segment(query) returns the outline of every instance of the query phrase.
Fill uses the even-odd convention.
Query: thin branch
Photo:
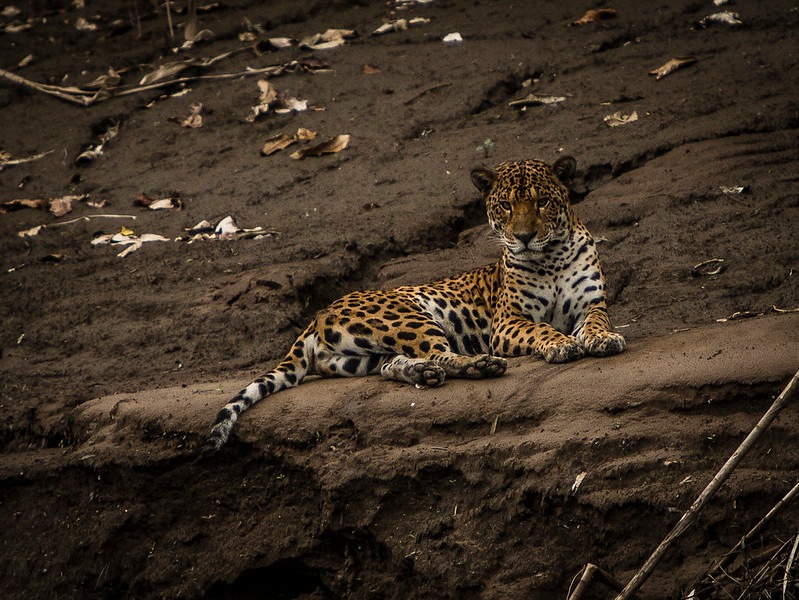
[[[691,527],[706,503],[715,495],[720,487],[729,477],[740,462],[781,411],[799,392],[799,371],[797,371],[779,396],[749,434],[690,507],[677,524],[656,549],[615,600],[629,600],[648,578],[671,544]]]
[[[572,593],[568,596],[568,600],[580,600],[587,591],[590,584],[594,579],[617,592],[621,592],[623,588],[623,584],[599,567],[591,563],[587,563],[581,573],[579,582]]]
[[[773,508],[748,532],[741,538],[738,542],[707,574],[711,574],[717,571],[722,570],[733,561],[738,554],[749,542],[753,538],[777,515],[789,504],[790,504],[799,493],[799,483],[798,481]]]

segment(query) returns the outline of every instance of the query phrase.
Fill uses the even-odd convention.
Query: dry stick
[[[782,595],[783,599],[787,597],[787,588],[789,581],[790,574],[799,544],[799,533],[794,537],[794,541],[787,561],[785,567],[785,571],[783,580]]]
[[[570,600],[580,600],[588,588],[592,580],[594,579],[619,593],[623,588],[623,584],[599,567],[591,563],[587,563],[582,572],[580,580],[574,590],[567,599]]]
[[[53,95],[63,100],[84,106],[89,106],[105,95],[106,91],[101,89],[93,92],[82,90],[78,88],[67,88],[34,82],[25,78],[0,68],[0,78],[5,78],[17,85]]]
[[[174,44],[174,31],[171,12],[171,0],[166,0],[165,5],[169,32],[170,44]]]
[[[445,83],[437,84],[429,87],[423,90],[416,94],[412,97],[404,101],[403,104],[408,105],[414,102],[421,97],[433,91],[453,85],[450,81]]]
[[[198,80],[212,80],[229,79],[263,74],[266,75],[280,72],[291,67],[292,62],[255,69],[249,69],[239,72],[214,75],[198,75],[160,81],[149,85],[135,87],[126,89],[122,87],[114,88],[105,88],[92,92],[73,87],[67,88],[34,82],[0,68],[0,78],[5,78],[18,85],[36,90],[85,107],[113,96],[120,96],[138,93],[171,85],[185,83]]]
[[[755,536],[778,514],[799,494],[799,482],[794,486],[752,529],[741,538],[738,542],[707,574],[711,574],[717,571],[722,570],[734,560],[737,555],[746,545]]]
[[[677,524],[656,549],[615,600],[629,600],[648,578],[667,550],[675,540],[688,530],[696,520],[699,513],[707,502],[712,498],[766,429],[768,428],[784,406],[796,396],[799,391],[799,371],[797,371],[778,397],[745,439],[681,518]]]

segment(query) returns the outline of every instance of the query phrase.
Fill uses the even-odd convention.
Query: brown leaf
[[[277,92],[274,86],[267,80],[260,80],[256,83],[260,91],[259,101],[263,104],[270,104],[277,96]]]
[[[49,208],[50,212],[57,218],[69,213],[73,210],[72,201],[73,197],[65,196],[65,197],[54,199],[50,201]]]
[[[203,107],[202,103],[199,102],[191,104],[190,108],[190,115],[181,122],[181,126],[189,128],[199,128],[203,126],[203,119],[201,114]]]
[[[305,128],[298,128],[297,132],[295,135],[295,139],[300,142],[311,141],[315,139],[317,134],[316,132]]]
[[[301,71],[312,72],[332,70],[329,64],[322,60],[312,56],[302,57],[295,62]]]
[[[182,201],[178,195],[161,198],[157,198],[149,195],[141,194],[132,202],[136,206],[140,206],[145,207],[151,210],[180,210],[183,206]]]
[[[268,139],[261,150],[261,153],[265,156],[269,156],[287,147],[296,141],[293,136],[283,133],[285,134],[279,134]]]
[[[570,24],[571,26],[581,25],[608,19],[616,17],[616,10],[612,8],[603,8],[601,9],[593,9],[589,10],[579,19]]]
[[[659,80],[673,72],[679,69],[697,62],[696,57],[677,57],[671,59],[658,68],[649,72],[650,75],[656,75],[656,80]]]
[[[603,120],[608,126],[613,127],[624,125],[638,120],[637,110],[628,115],[623,115],[620,110],[615,112],[615,113],[605,116]]]
[[[338,153],[348,146],[350,139],[350,135],[346,134],[341,134],[319,145],[300,149],[290,156],[295,159],[301,159],[310,156],[320,156],[324,154]]]
[[[153,71],[144,76],[139,82],[139,86],[146,86],[171,78],[192,66],[194,66],[188,61],[179,61],[177,62],[167,63],[160,66]]]
[[[362,73],[368,75],[376,74],[381,72],[381,69],[379,67],[367,63],[362,66]]]
[[[3,202],[0,206],[0,208],[5,212],[26,208],[43,209],[47,208],[48,204],[48,201],[44,199],[16,199]]]

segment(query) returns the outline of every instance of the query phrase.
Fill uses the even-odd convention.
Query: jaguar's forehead
[[[526,160],[513,162],[503,162],[496,169],[498,181],[502,182],[506,187],[519,188],[527,190],[531,188],[544,189],[556,188],[560,186],[560,182],[548,164],[538,160]]]

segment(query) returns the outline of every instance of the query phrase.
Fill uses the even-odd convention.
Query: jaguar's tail
[[[218,414],[202,450],[206,452],[219,450],[227,441],[237,421],[245,411],[268,396],[283,390],[299,385],[314,366],[314,352],[317,342],[315,331],[315,323],[312,323],[295,342],[286,357],[271,371],[254,381],[241,391],[224,406]]]

